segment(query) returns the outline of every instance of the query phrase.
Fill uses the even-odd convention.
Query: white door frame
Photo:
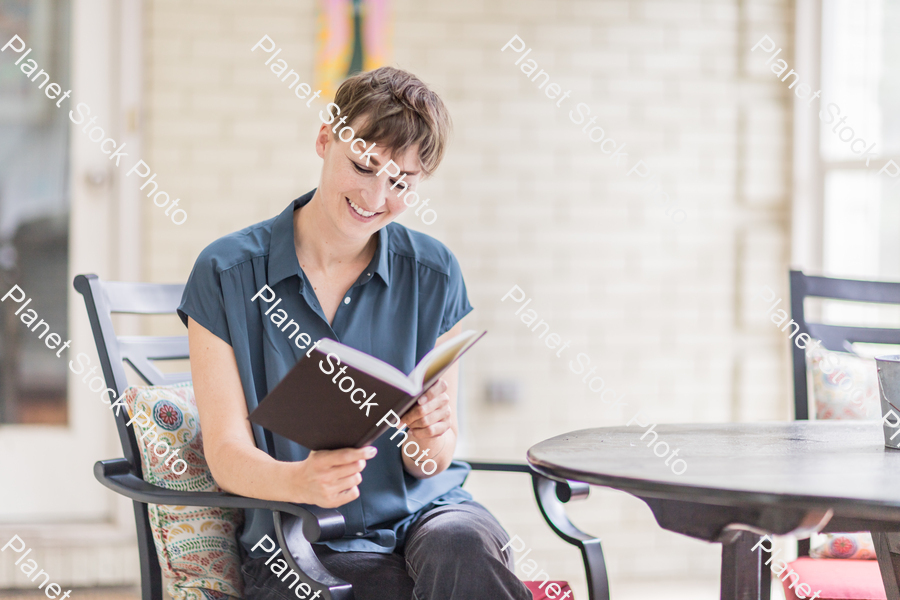
[[[793,105],[793,164],[791,246],[791,267],[810,273],[820,273],[823,265],[823,249],[824,215],[822,166],[819,147],[820,124],[817,110],[811,110],[791,94]],[[812,89],[820,89],[821,67],[822,0],[797,0],[795,12],[795,61],[797,71],[805,74],[805,80]]]
[[[71,203],[68,302],[70,349],[61,355],[66,364],[82,351],[91,358],[91,364],[99,364],[82,298],[70,284],[77,273],[96,273],[103,279],[141,280],[141,208],[138,187],[124,175],[141,156],[142,0],[72,0],[71,65],[72,103],[58,110],[73,110],[79,101],[87,104],[109,136],[126,145],[128,155],[117,168],[80,129],[70,122],[70,185]],[[30,556],[62,586],[120,585],[137,583],[139,576],[132,503],[101,486],[93,477],[92,464],[97,460],[122,456],[117,434],[110,412],[77,376],[68,371],[68,425],[64,427],[42,426],[5,426],[0,429],[0,453],[17,458],[0,464],[3,480],[14,489],[11,505],[0,507],[0,542],[18,534],[33,550]],[[30,587],[30,581],[4,556],[0,561],[0,587]]]

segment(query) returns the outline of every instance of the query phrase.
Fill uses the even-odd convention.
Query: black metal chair
[[[806,298],[818,298],[859,302],[900,305],[900,283],[856,280],[809,276],[800,271],[791,270],[790,275],[790,295],[791,317],[800,326],[797,334],[806,333],[812,338],[821,340],[823,347],[832,352],[847,352],[852,350],[851,343],[900,344],[900,329],[831,325],[807,321],[803,304]],[[805,351],[794,344],[795,336],[789,340],[792,352],[795,420],[809,420],[809,402]],[[881,575],[889,588],[893,581],[893,593],[888,589],[888,598],[895,598],[899,592],[890,558],[888,535],[893,539],[896,533],[871,532],[875,543]],[[798,543],[800,556],[808,556],[810,547],[809,540],[802,540]]]
[[[126,424],[128,417],[123,410],[117,417],[113,411],[124,458],[100,461],[94,465],[94,476],[106,487],[133,500],[141,568],[142,600],[163,600],[162,578],[148,518],[147,504],[269,509],[273,512],[277,537],[289,567],[326,600],[353,600],[351,585],[331,575],[316,558],[311,543],[340,538],[344,532],[344,519],[338,511],[314,506],[262,500],[225,493],[172,491],[143,481],[139,449],[133,430]],[[189,359],[187,337],[116,336],[111,317],[113,313],[140,314],[174,314],[180,302],[184,286],[180,284],[156,284],[102,281],[94,274],[76,276],[74,286],[84,299],[106,384],[120,396],[128,386],[123,362],[127,362],[148,385],[168,385],[190,380],[190,373],[166,374],[157,368],[152,361]],[[600,540],[581,531],[572,524],[565,513],[563,503],[588,497],[589,485],[580,482],[554,481],[534,472],[525,464],[508,464],[468,461],[473,470],[526,473],[531,475],[537,504],[545,520],[562,539],[580,549],[585,566],[590,600],[609,600],[608,580]]]
[[[838,352],[848,352],[852,343],[900,344],[900,329],[841,326],[810,322],[805,317],[804,300],[811,297],[859,302],[900,305],[900,283],[840,279],[806,275],[802,272],[791,270],[790,275],[791,311],[793,320],[800,325],[799,333],[808,333],[812,338],[819,339],[827,350]],[[807,380],[805,352],[790,340],[792,351],[795,410],[795,420],[805,420],[809,418]]]

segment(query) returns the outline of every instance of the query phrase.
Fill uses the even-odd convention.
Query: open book
[[[320,450],[367,446],[395,424],[440,377],[443,373],[487,332],[468,330],[431,350],[408,375],[379,359],[330,339],[322,339],[308,357],[304,355],[285,377],[263,400],[249,416],[251,421],[277,434],[294,441],[311,450]]]

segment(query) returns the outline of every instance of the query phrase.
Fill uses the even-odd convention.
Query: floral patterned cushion
[[[881,419],[881,413],[876,366],[874,360],[843,352],[831,352],[819,347],[812,348],[810,343],[806,354],[808,370],[812,380],[812,391],[815,404],[816,419]]]
[[[176,600],[225,600],[242,597],[243,585],[236,536],[236,531],[243,521],[243,511],[236,509],[157,505],[149,504],[148,509],[153,537],[169,594]],[[186,383],[170,386],[128,387],[124,399],[139,443],[144,481],[164,488],[182,491],[222,491],[213,480],[205,459],[192,383]]]
[[[881,417],[877,372],[874,360],[848,353],[827,351],[820,347],[812,348],[810,343],[807,352],[807,364],[811,377],[816,419],[877,419]],[[873,541],[869,532],[817,534],[810,539],[810,558],[876,559]]]
[[[810,549],[810,558],[816,558],[868,559],[873,560],[877,559],[872,538],[869,532],[862,532],[858,533],[842,533],[814,534],[811,540]]]

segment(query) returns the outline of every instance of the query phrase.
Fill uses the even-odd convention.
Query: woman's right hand
[[[237,495],[268,500],[313,504],[326,508],[337,508],[359,497],[358,487],[367,461],[377,454],[375,447],[312,452],[306,460],[297,462],[277,460],[256,447],[234,352],[230,345],[190,318],[188,330],[192,374],[203,439],[204,452],[214,480],[223,490]]]
[[[362,480],[361,473],[366,465],[366,461],[373,458],[377,453],[376,448],[371,446],[359,449],[347,449],[320,451],[311,451],[307,459],[296,464],[297,468],[293,487],[300,502],[312,504],[324,508],[335,508],[350,502],[360,496],[358,486]]]

